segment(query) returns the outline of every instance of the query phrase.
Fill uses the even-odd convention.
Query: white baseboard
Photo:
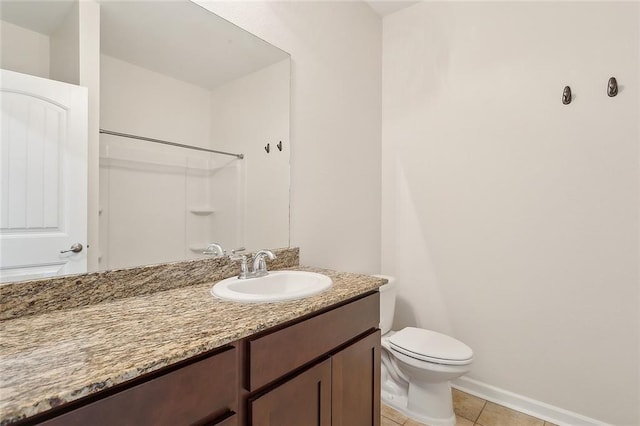
[[[539,401],[520,395],[465,377],[461,377],[451,382],[452,387],[459,390],[479,397],[495,403],[561,426],[610,426],[609,424]]]

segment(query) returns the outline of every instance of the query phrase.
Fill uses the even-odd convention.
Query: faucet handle
[[[236,254],[236,253],[245,251],[247,249],[244,247],[238,247],[240,248],[233,249],[231,250],[232,254]]]
[[[243,279],[247,278],[249,274],[248,269],[247,260],[247,256],[243,254],[238,255],[230,256],[229,255],[229,259],[233,261],[240,261],[240,272],[238,276],[239,279]]]

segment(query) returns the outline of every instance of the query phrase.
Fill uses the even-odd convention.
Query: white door
[[[87,88],[0,69],[1,134],[0,170],[0,282],[4,282],[86,272],[87,204],[87,124],[88,99]],[[70,249],[75,243],[76,251],[61,252]]]

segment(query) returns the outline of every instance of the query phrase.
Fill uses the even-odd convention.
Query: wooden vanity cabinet
[[[22,421],[22,425],[43,424],[49,426],[180,425],[323,426],[335,425],[352,426],[380,426],[380,359],[379,292],[371,292],[355,299],[251,336],[224,347],[74,402]]]
[[[247,345],[248,374],[246,385],[250,393],[246,399],[247,424],[254,426],[277,426],[380,425],[380,332],[377,328],[379,321],[379,294],[375,293],[274,332],[248,339]]]
[[[331,426],[380,426],[380,330],[372,333],[264,393],[247,402],[251,420],[249,424],[257,426]]]

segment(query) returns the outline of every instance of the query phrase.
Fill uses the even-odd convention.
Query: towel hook
[[[617,81],[615,77],[611,77],[608,81],[607,93],[609,97],[615,97],[618,93],[618,86]]]
[[[572,99],[572,95],[571,90],[569,86],[565,86],[563,91],[562,102],[565,105],[567,105],[571,103]]]
[[[266,152],[266,153],[270,153],[270,143],[267,143],[267,144],[264,148]]]

